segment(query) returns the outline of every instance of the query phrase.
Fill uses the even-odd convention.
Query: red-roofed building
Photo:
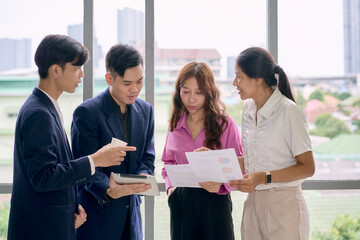
[[[220,77],[221,63],[220,65],[221,56],[216,49],[168,49],[158,48],[155,43],[155,84],[158,86],[172,86],[176,80],[181,69],[188,63],[196,61],[197,62],[204,62],[208,64],[214,75],[216,79]],[[137,47],[144,57],[144,49],[141,45]]]
[[[313,123],[318,116],[322,114],[328,113],[332,113],[332,111],[333,111],[331,107],[317,99],[312,99],[306,103],[305,112],[308,122]]]
[[[333,109],[333,111],[338,108],[338,104],[342,101],[337,98],[331,95],[324,95],[324,101],[327,105]]]

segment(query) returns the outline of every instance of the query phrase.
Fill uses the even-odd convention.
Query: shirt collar
[[[255,101],[253,99],[249,99],[244,101],[249,102],[249,106],[246,111],[246,112],[249,116],[255,120],[256,118],[256,109],[257,109]]]
[[[278,103],[282,95],[278,88],[276,87],[274,91],[270,97],[266,102],[262,108],[258,111],[258,115],[259,114],[266,119],[267,119],[271,116],[275,109],[275,107]]]
[[[47,93],[43,90],[38,87],[37,88],[41,91],[50,99],[54,106],[58,114],[61,121],[62,126],[64,126],[63,117],[61,112],[60,107],[57,101],[53,98]]]
[[[108,88],[105,93],[105,97],[107,100],[107,102],[105,104],[106,110],[107,108],[109,112],[111,112],[115,109],[119,112],[121,112],[120,106],[111,95],[110,93],[110,89]],[[132,104],[127,104],[126,107],[124,115],[125,114],[126,114],[129,108]],[[108,100],[111,104],[109,106],[108,102]]]
[[[45,94],[51,101],[54,105],[56,109],[57,111],[59,107],[59,109],[60,109],[57,101],[54,99],[47,93],[43,90],[38,87],[37,88]]]
[[[121,107],[115,102],[118,108],[119,114],[122,115],[127,115],[128,114],[128,110],[130,105],[126,105],[125,110],[125,111],[123,114],[121,111]]]
[[[174,128],[177,130],[181,129],[182,128],[187,129],[186,119],[187,115],[187,111],[185,111],[180,118],[178,123],[176,127]]]

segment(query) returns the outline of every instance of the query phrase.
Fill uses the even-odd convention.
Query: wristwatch
[[[270,184],[272,179],[271,180],[271,175],[270,171],[266,171],[265,174],[266,172],[265,179],[265,184]]]
[[[114,199],[110,197],[107,193],[107,191],[106,191],[103,198],[103,204],[105,204],[110,202]]]

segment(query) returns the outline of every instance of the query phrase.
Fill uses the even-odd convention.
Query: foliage
[[[305,109],[306,103],[307,102],[301,91],[300,90],[298,91],[297,92],[295,96],[295,100],[298,106],[303,110]]]
[[[355,100],[353,104],[353,106],[355,106],[360,107],[360,98],[359,98]]]
[[[323,101],[324,99],[324,93],[320,90],[316,90],[310,94],[309,99],[310,100],[315,99],[319,99],[317,100]]]
[[[360,119],[358,120],[353,121],[353,123],[356,127],[357,125],[357,132],[360,132]]]
[[[241,125],[242,114],[243,108],[243,102],[238,102],[237,104],[229,105],[226,106],[226,110],[227,114],[233,118],[238,126]]]
[[[9,215],[10,203],[8,202],[2,202],[4,203],[0,204],[0,239],[6,239],[7,237],[8,223]]]
[[[351,110],[347,109],[346,108],[343,104],[339,103],[337,106],[339,110],[340,111],[346,115],[349,116],[351,115]]]
[[[344,100],[349,97],[352,96],[349,92],[344,92],[340,93],[334,92],[328,92],[330,93],[326,93],[333,96],[342,101],[343,100]]]
[[[338,118],[334,117],[330,114],[323,114],[316,118],[315,123],[316,129],[311,130],[310,133],[312,135],[324,136],[328,137],[333,138],[341,134],[347,133],[351,133],[351,132],[346,123]]]
[[[312,239],[323,240],[356,240],[360,239],[360,213],[355,216],[351,216],[347,214],[340,216],[335,217],[335,219],[333,223],[331,228],[328,231],[324,232],[317,231],[313,233],[312,234]]]

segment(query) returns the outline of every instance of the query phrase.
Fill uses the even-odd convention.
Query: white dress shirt
[[[308,132],[308,128],[305,116],[301,109],[292,101],[283,95],[276,87],[273,93],[261,109],[256,113],[257,106],[253,99],[246,99],[242,116],[242,139],[245,167],[246,173],[268,171],[286,168],[296,163],[295,157],[301,154],[312,150],[310,138]],[[256,187],[256,190],[268,189],[274,187],[281,187],[298,186],[305,180],[303,179],[294,181],[281,183],[261,184]]]
[[[64,128],[64,124],[62,112],[61,113],[60,107],[57,101],[54,99],[48,94],[44,91],[42,89],[38,88],[40,90],[50,99],[54,106],[56,110],[61,121],[61,124],[65,135],[67,138],[66,133]],[[95,172],[95,167],[94,162],[91,156],[89,155],[88,157],[90,166],[91,168],[91,174],[92,176]]]

